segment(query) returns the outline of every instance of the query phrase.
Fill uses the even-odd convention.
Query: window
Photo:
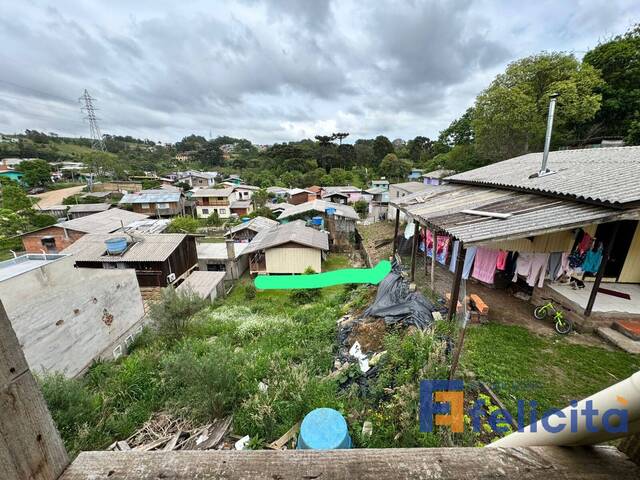
[[[158,208],[161,209],[166,209],[170,208],[170,207],[169,203],[158,203]]]
[[[222,264],[207,264],[207,271],[226,271],[226,266],[223,262]]]
[[[218,211],[220,215],[222,215],[226,214],[226,209],[219,209]]]
[[[53,237],[47,236],[49,237],[44,237],[41,239],[41,243],[44,248],[49,252],[56,252],[56,247],[55,238]]]
[[[142,209],[149,209],[150,207],[151,206],[147,203],[142,203],[141,206]]]
[[[209,214],[209,209],[205,208],[202,209],[202,214],[207,215]]]
[[[121,356],[122,356],[122,347],[123,346],[119,345],[113,350],[113,356],[115,360]]]
[[[125,338],[125,345],[128,346],[132,344],[133,342],[133,335],[130,335]]]

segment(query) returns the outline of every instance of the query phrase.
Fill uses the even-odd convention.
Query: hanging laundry
[[[570,255],[566,252],[562,252],[560,266],[558,270],[555,275],[556,280],[563,275],[571,275],[572,269],[569,264],[569,259]]]
[[[584,254],[590,249],[591,249],[593,239],[588,233],[584,232],[582,238],[579,243],[577,249],[580,254]]]
[[[508,252],[503,250],[500,250],[497,257],[496,266],[497,269],[503,271],[505,270],[507,262]]]
[[[476,253],[477,247],[470,247],[466,249],[466,254],[464,262],[462,277],[465,280],[469,278]]]
[[[442,264],[446,264],[446,259],[447,259],[450,240],[449,236],[438,236],[436,244],[436,258],[438,262]]]
[[[602,259],[603,253],[603,249],[601,244],[596,250],[590,250],[586,253],[584,261],[582,265],[582,270],[586,273],[596,273],[599,269]]]
[[[548,279],[555,280],[559,271],[561,267],[562,257],[562,252],[554,252],[549,255],[549,261],[547,271],[548,269]]]
[[[405,239],[409,239],[412,238],[415,232],[415,226],[414,222],[408,222],[405,228],[404,235]]]
[[[569,267],[573,269],[580,268],[581,268],[584,261],[586,257],[586,252],[582,253],[577,248],[576,251],[575,251],[569,255],[568,259],[569,263]]]
[[[546,275],[546,271],[549,260],[549,253],[537,253],[533,255],[531,260],[530,269],[529,273],[527,277],[527,284],[532,287],[537,283],[538,287],[542,288],[544,284],[544,280]]]
[[[489,284],[493,284],[499,252],[498,250],[490,249],[482,247],[478,247],[476,253],[472,277]]]
[[[450,262],[449,271],[454,272],[455,272],[455,266],[459,251],[460,242],[456,239],[453,244],[451,258]]]
[[[518,254],[516,265],[512,281],[517,283],[518,275],[528,277],[530,272],[534,254],[525,252]]]
[[[513,276],[515,272],[517,265],[517,260],[520,254],[516,251],[510,251],[507,256],[505,268],[505,273],[509,276]]]

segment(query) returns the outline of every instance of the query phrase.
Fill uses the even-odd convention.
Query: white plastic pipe
[[[565,418],[561,418],[556,414],[551,415],[548,422],[552,427],[565,423],[565,428],[556,434],[544,429],[542,419],[536,422],[534,432],[531,425],[525,427],[522,432],[518,431],[488,445],[489,448],[496,447],[560,446],[590,445],[626,436],[640,432],[640,371],[630,377],[597,393],[578,402],[576,407],[569,406],[562,410]],[[627,432],[610,432],[605,429],[603,422],[603,414],[611,409],[626,410],[628,418],[628,425]],[[587,431],[587,417],[580,412],[587,406],[587,401],[591,401],[591,407],[599,412],[597,416],[592,417],[593,432]],[[610,415],[608,424],[617,426],[621,423],[618,415]],[[571,425],[572,411],[575,419],[576,429],[572,432]]]

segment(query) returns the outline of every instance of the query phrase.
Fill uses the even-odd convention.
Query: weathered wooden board
[[[526,480],[533,479],[614,479],[623,480],[640,478],[640,468],[613,447],[570,448],[552,447],[532,447],[507,449],[459,448],[413,449],[363,449],[324,451],[213,451],[135,452],[83,452],[63,475],[60,480],[144,480],[170,479],[174,480],[251,479],[285,480],[340,479],[378,480],[385,479],[472,479],[477,480],[501,478]]]
[[[37,383],[28,368],[23,354],[4,309],[0,302],[0,478],[8,480],[56,480],[63,471],[69,462],[65,449],[51,417]]]

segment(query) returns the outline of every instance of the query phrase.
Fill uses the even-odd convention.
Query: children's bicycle
[[[545,319],[549,314],[553,314],[554,326],[557,333],[564,335],[570,333],[573,326],[571,320],[565,317],[564,312],[554,305],[550,299],[546,304],[536,307],[533,313],[535,318],[539,320]]]

